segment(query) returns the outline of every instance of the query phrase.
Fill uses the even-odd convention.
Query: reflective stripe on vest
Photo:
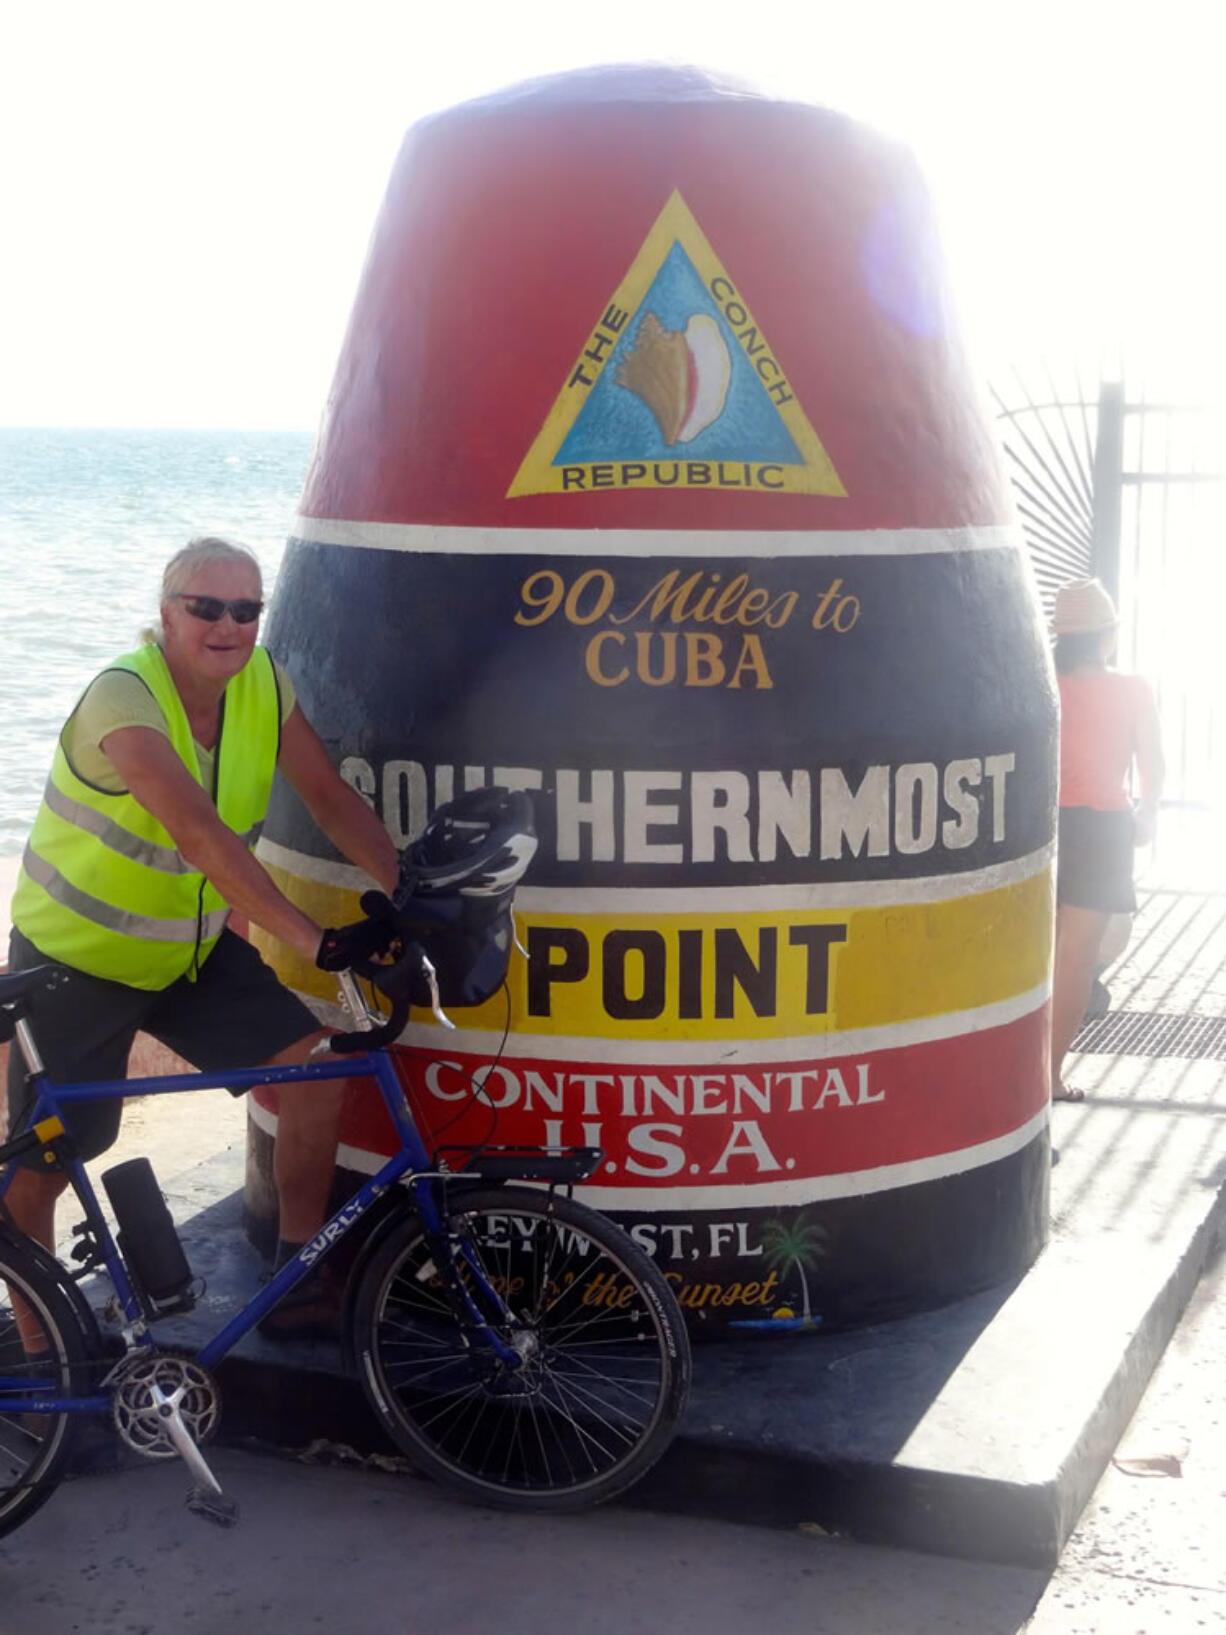
[[[23,863],[12,905],[12,922],[43,954],[89,973],[144,989],[161,990],[183,975],[193,976],[224,928],[229,911],[216,889],[180,852],[163,826],[126,791],[110,794],[80,779],[67,758],[61,738]],[[257,647],[250,662],[226,687],[214,760],[214,795],[221,818],[250,847],[257,841],[267,808],[279,743],[279,700],[274,669],[266,651]],[[175,751],[197,781],[204,784],[186,715],[160,649],[150,646],[116,660],[112,667],[138,674],[160,707]]]
[[[45,786],[43,800],[51,811],[69,823],[92,834],[111,850],[149,867],[171,873],[184,874],[194,872],[191,866],[177,849],[144,840],[122,827],[104,814],[61,792],[49,777]],[[40,879],[39,883],[51,888],[46,880]]]
[[[94,835],[113,851],[149,867],[171,873],[193,873],[197,872],[176,848],[161,846],[155,842],[142,840],[103,814],[61,792],[49,778],[44,789],[43,800],[52,812],[78,827]],[[240,836],[249,849],[254,848],[263,830],[262,819]]]
[[[198,926],[202,927],[202,938],[215,940],[224,927],[230,913],[226,907],[198,920],[197,916],[177,919],[159,919],[118,909],[71,884],[27,845],[21,868],[59,904],[97,925],[130,937],[195,944]]]

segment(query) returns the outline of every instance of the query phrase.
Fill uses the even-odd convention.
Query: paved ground
[[[1226,1510],[1226,1264],[1223,1258],[1206,1275],[1129,1428],[1067,1548],[1028,1631],[1028,1635],[1186,1635],[1226,1630],[1226,1550],[1222,1545]]]
[[[857,1635],[1013,1635],[1033,1603],[1042,1580],[1022,1569],[990,1569],[851,1546],[804,1535],[610,1510],[571,1519],[523,1518],[460,1508],[417,1481],[353,1471],[306,1469],[223,1451],[217,1468],[242,1499],[243,1521],[235,1532],[217,1532],[179,1508],[180,1473],[161,1469],[74,1482],[17,1536],[0,1546],[0,1631],[7,1635],[247,1635],[296,1635],[305,1630],[343,1631],[347,1635],[537,1635],[552,1629],[604,1635],[635,1631],[676,1635],[736,1635],[766,1627],[775,1635],[836,1631]]]
[[[369,1635],[529,1635],[560,1628],[591,1635],[988,1635],[1194,1635],[1226,1629],[1226,1557],[1221,1547],[1226,1475],[1226,1267],[1205,1280],[1120,1447],[1147,1475],[1109,1469],[1050,1582],[1044,1573],[862,1546],[800,1530],[776,1531],[612,1509],[572,1519],[524,1518],[464,1508],[417,1479],[359,1468],[306,1466],[222,1449],[216,1468],[243,1508],[238,1529],[219,1532],[183,1510],[184,1475],[173,1465],[74,1480],[21,1531],[0,1543],[0,1635],[298,1635],[311,1629]]]

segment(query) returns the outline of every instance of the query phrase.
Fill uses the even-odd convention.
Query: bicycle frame
[[[37,1098],[29,1125],[50,1117],[62,1118],[71,1136],[71,1121],[63,1114],[73,1106],[103,1099],[178,1093],[217,1088],[240,1089],[361,1077],[375,1080],[398,1137],[401,1147],[254,1296],[194,1357],[204,1368],[212,1368],[363,1218],[374,1203],[406,1175],[424,1230],[440,1244],[440,1271],[452,1295],[467,1306],[469,1332],[492,1351],[499,1362],[515,1369],[522,1360],[494,1331],[453,1269],[454,1253],[448,1241],[432,1183],[440,1178],[413,1120],[404,1090],[387,1051],[381,1051],[288,1067],[240,1069],[214,1073],[55,1084],[41,1071],[31,1077]],[[82,1160],[74,1155],[63,1162],[71,1185],[83,1209],[137,1346],[158,1349]],[[7,1413],[104,1413],[110,1410],[110,1397],[50,1398],[32,1393],[30,1380],[0,1377],[0,1398]],[[466,1253],[465,1263],[483,1298],[499,1311],[503,1303],[488,1281],[478,1259]],[[6,1196],[17,1166],[12,1160],[0,1175],[0,1202]]]

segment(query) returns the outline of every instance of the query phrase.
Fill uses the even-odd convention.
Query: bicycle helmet
[[[515,889],[537,847],[530,796],[495,785],[466,793],[435,811],[422,835],[403,852],[394,906],[410,911],[420,927],[423,919],[437,923],[437,932],[421,929],[415,934],[435,966],[443,1006],[480,1005],[503,985],[515,937],[511,909]],[[416,994],[414,1003],[424,1003],[424,995]]]
[[[400,886],[415,895],[429,896],[444,892],[457,892],[464,896],[498,896],[514,888],[524,873],[538,847],[529,795],[496,785],[467,792],[436,810],[421,836],[402,853]]]

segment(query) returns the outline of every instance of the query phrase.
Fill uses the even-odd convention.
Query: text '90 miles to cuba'
[[[634,679],[643,685],[769,689],[773,687],[764,635],[787,627],[803,602],[797,589],[774,590],[753,583],[748,573],[696,570],[686,574],[675,568],[663,574],[631,605],[620,605],[616,580],[610,569],[593,567],[568,580],[554,568],[542,568],[527,576],[520,586],[520,605],[513,618],[520,627],[537,628],[559,615],[574,628],[600,627],[587,640],[583,664],[589,680],[601,687],[616,687]],[[813,631],[845,636],[860,621],[861,600],[845,588],[843,577],[834,577],[806,601],[804,616]]]

